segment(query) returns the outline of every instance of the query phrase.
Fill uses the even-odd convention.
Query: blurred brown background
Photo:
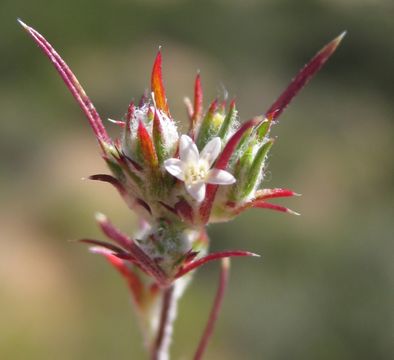
[[[136,220],[110,186],[80,181],[82,177],[106,171],[93,136],[84,117],[49,62],[16,23],[17,16],[43,33],[66,59],[104,117],[121,118],[131,98],[137,98],[148,87],[151,67],[158,45],[163,45],[165,81],[173,114],[181,121],[185,118],[182,96],[192,94],[192,83],[197,69],[201,70],[207,101],[225,88],[237,97],[241,118],[246,119],[267,109],[297,71],[320,47],[346,29],[349,34],[327,65],[285,112],[273,133],[279,137],[270,156],[270,174],[265,187],[290,187],[304,196],[280,202],[302,213],[301,218],[265,211],[250,211],[233,222],[209,227],[213,249],[247,249],[262,254],[262,259],[237,259],[233,261],[231,282],[215,334],[207,352],[207,359],[392,359],[394,352],[394,249],[393,240],[394,168],[393,153],[394,131],[394,20],[394,3],[388,0],[267,0],[137,1],[117,0],[21,1],[1,0],[0,7],[0,359],[145,359],[135,316],[131,313],[128,294],[120,277],[100,258],[89,254],[86,248],[68,241],[83,237],[101,237],[92,216],[97,209],[109,215],[120,228],[132,232]],[[210,264],[198,273],[193,284],[181,302],[172,351],[174,359],[189,359],[202,329],[215,290],[218,264]]]

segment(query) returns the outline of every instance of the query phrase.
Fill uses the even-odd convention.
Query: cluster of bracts
[[[163,84],[161,51],[157,54],[151,77],[151,92],[137,104],[131,103],[123,119],[111,121],[122,128],[122,135],[116,140],[111,139],[92,103],[69,68],[44,37],[32,28],[21,23],[38,45],[50,59],[88,119],[101,148],[103,157],[113,175],[102,174],[94,175],[89,179],[108,182],[114,186],[127,203],[141,218],[141,230],[135,240],[117,230],[104,215],[98,214],[97,220],[104,233],[113,243],[87,239],[81,241],[93,245],[93,251],[104,255],[126,278],[136,303],[141,309],[155,296],[160,288],[166,288],[176,280],[209,261],[234,256],[252,256],[256,254],[245,251],[229,251],[207,254],[208,240],[204,228],[208,223],[229,220],[248,208],[261,208],[296,214],[287,208],[270,203],[270,199],[298,195],[290,189],[265,189],[261,187],[266,166],[267,155],[274,141],[270,134],[271,126],[277,122],[278,117],[296,94],[323,65],[335,50],[343,36],[339,36],[319,51],[297,75],[286,89],[265,114],[240,123],[235,102],[215,99],[204,111],[200,73],[196,78],[194,88],[194,101],[186,100],[189,128],[187,134],[179,135],[177,124],[170,112]]]

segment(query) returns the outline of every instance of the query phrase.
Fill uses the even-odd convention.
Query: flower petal
[[[198,202],[202,202],[204,200],[206,191],[206,186],[204,182],[197,182],[199,183],[187,184],[186,185],[186,189],[189,194]]]
[[[175,158],[171,158],[164,161],[164,166],[167,171],[172,175],[177,178],[183,181],[184,181],[184,176],[182,164],[184,163],[180,160]]]
[[[198,149],[196,145],[190,137],[186,135],[182,135],[180,139],[179,152],[180,159],[184,162],[189,163],[189,162],[196,163],[198,162],[199,158],[199,154]]]
[[[218,169],[213,169],[209,171],[206,182],[212,184],[225,185],[229,185],[235,183],[236,181],[235,177],[227,171]]]
[[[200,159],[203,159],[207,161],[209,165],[210,168],[214,162],[217,158],[221,150],[221,140],[219,137],[215,137],[206,144],[200,155]]]

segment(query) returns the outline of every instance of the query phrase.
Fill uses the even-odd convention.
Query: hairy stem
[[[169,349],[173,328],[173,322],[175,319],[176,313],[177,299],[174,295],[174,285],[173,285],[163,290],[162,305],[159,325],[156,338],[153,344],[151,356],[151,360],[169,360]]]
[[[193,359],[198,360],[202,359],[202,357],[206,349],[208,343],[212,335],[216,321],[218,317],[219,313],[223,300],[226,288],[228,283],[230,263],[230,258],[223,258],[221,264],[221,270],[218,287],[212,308],[207,323],[200,341],[196,352]]]

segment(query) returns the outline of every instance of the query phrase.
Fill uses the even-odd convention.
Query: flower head
[[[237,181],[232,174],[224,170],[216,169],[211,169],[221,150],[221,139],[218,137],[211,139],[205,146],[200,155],[196,145],[188,135],[182,135],[180,140],[179,149],[179,159],[173,158],[165,160],[164,167],[169,173],[185,183],[186,191],[198,202],[204,201],[206,190],[206,184],[210,184],[229,185]]]
[[[151,77],[151,97],[143,96],[138,105],[130,104],[123,119],[112,121],[122,128],[121,136],[114,140],[110,138],[99,115],[77,79],[64,61],[43,36],[32,28],[20,21],[22,25],[51,61],[85,114],[101,147],[102,155],[113,175],[103,174],[92,175],[90,179],[108,182],[115,187],[130,208],[140,216],[144,231],[137,234],[137,239],[130,238],[119,231],[103,216],[98,217],[98,222],[103,231],[116,245],[87,238],[83,241],[106,250],[101,252],[127,278],[139,304],[146,304],[148,298],[156,297],[158,287],[167,287],[179,278],[207,261],[223,257],[254,255],[244,251],[232,251],[206,255],[209,246],[204,226],[210,222],[227,221],[249,208],[269,209],[289,213],[295,213],[285,207],[266,202],[271,199],[297,195],[292,190],[278,188],[268,189],[263,187],[268,154],[275,140],[269,134],[281,113],[312,76],[316,74],[336,49],[344,34],[342,34],[320,50],[296,76],[287,88],[264,114],[240,124],[234,99],[229,103],[215,99],[204,112],[200,74],[196,78],[194,88],[194,102],[186,101],[189,124],[187,134],[180,134],[177,125],[170,112],[162,77],[161,54],[160,50],[155,60]]]
[[[108,182],[115,187],[130,208],[140,216],[141,228],[134,239],[122,233],[102,214],[98,214],[97,221],[103,232],[113,243],[90,239],[82,239],[84,243],[92,245],[92,251],[102,255],[125,277],[148,337],[157,332],[158,336],[153,343],[153,359],[167,352],[169,341],[164,341],[161,334],[170,334],[167,322],[172,322],[175,316],[169,305],[169,299],[179,297],[190,277],[184,276],[210,260],[225,259],[221,280],[215,304],[219,306],[228,270],[228,257],[256,255],[246,251],[225,251],[207,254],[209,242],[204,227],[210,222],[227,221],[248,208],[267,209],[296,214],[285,207],[269,203],[269,199],[297,195],[292,190],[278,188],[270,189],[263,188],[267,156],[275,140],[270,135],[271,127],[288,104],[313,75],[320,69],[336,49],[344,33],[335,39],[318,52],[300,72],[264,115],[239,124],[235,101],[229,103],[214,100],[204,113],[200,74],[197,75],[194,88],[194,103],[186,101],[189,118],[189,129],[187,134],[179,135],[176,123],[171,115],[163,84],[160,50],[155,60],[151,78],[151,98],[143,96],[138,106],[131,102],[123,119],[112,121],[123,129],[120,138],[111,140],[99,115],[75,76],[64,61],[42,35],[32,28],[20,21],[22,25],[51,61],[85,114],[95,134],[112,175],[102,174],[92,175],[90,179]],[[161,326],[157,328],[157,306],[160,293],[162,298]],[[212,326],[209,322],[205,333],[209,336]],[[204,348],[206,341],[202,341],[197,354]],[[217,313],[213,312],[212,319],[216,318]]]

